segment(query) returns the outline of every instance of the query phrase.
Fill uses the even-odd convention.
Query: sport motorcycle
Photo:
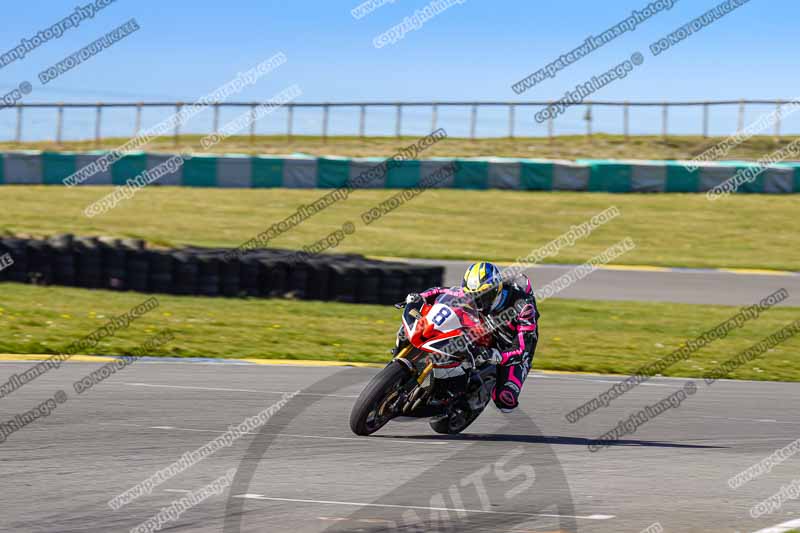
[[[350,426],[354,434],[366,436],[377,431],[393,419],[400,417],[430,418],[430,427],[439,434],[458,434],[475,421],[489,402],[496,380],[496,366],[482,360],[481,355],[491,343],[491,330],[483,321],[480,314],[468,303],[454,295],[442,294],[429,304],[424,301],[396,304],[403,309],[399,348],[392,360],[373,377],[358,397],[351,411]]]

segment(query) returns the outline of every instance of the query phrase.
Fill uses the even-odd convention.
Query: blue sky
[[[661,13],[518,97],[510,85],[644,6],[649,0],[576,0],[570,1],[470,0],[454,5],[393,45],[375,49],[372,39],[428,4],[429,0],[394,0],[357,21],[350,13],[359,0],[263,1],[119,0],[94,17],[0,71],[0,86],[4,93],[27,79],[35,88],[25,101],[66,101],[194,99],[281,50],[289,62],[235,98],[242,100],[264,100],[295,82],[304,90],[300,101],[405,100],[543,100],[561,97],[565,91],[641,51],[646,62],[627,77],[599,90],[594,99],[662,101],[666,100],[762,98],[793,98],[797,92],[796,20],[800,20],[800,2],[788,0],[753,0],[656,58],[648,52],[648,45],[718,4],[717,0],[678,0],[672,9]],[[0,53],[72,12],[78,1],[29,0],[5,14],[0,34]],[[36,74],[131,18],[135,18],[142,29],[42,88]],[[66,119],[69,137],[90,137],[93,131],[91,111],[71,111]],[[52,111],[30,112],[24,137],[51,136]],[[480,115],[478,133],[488,135],[506,131],[506,109]],[[670,128],[676,132],[698,132],[700,111],[680,111],[670,116]],[[660,132],[660,110],[636,111],[632,118],[634,131]],[[467,110],[455,109],[441,112],[441,122],[453,134],[466,134]],[[582,111],[575,109],[556,120],[557,133],[583,132]],[[736,108],[714,111],[711,130],[725,133],[736,127]],[[104,133],[122,133],[133,127],[130,112],[110,112]],[[429,110],[409,111],[403,121],[409,133],[423,132],[430,123]],[[517,134],[545,134],[546,128],[533,122],[533,109],[518,112]],[[392,132],[393,110],[387,109],[368,118],[368,132]],[[596,110],[597,130],[615,131],[622,127],[618,111]],[[332,133],[356,130],[357,115],[344,111],[331,116]],[[297,131],[318,132],[318,113],[297,113]],[[286,119],[279,112],[259,125],[259,133],[281,132]],[[0,137],[13,136],[14,112],[0,110]],[[187,129],[202,131],[211,120],[202,116]],[[800,132],[800,116],[788,119],[786,129]],[[770,109],[754,107],[747,112],[748,122]],[[148,112],[146,122],[157,120],[160,111]]]

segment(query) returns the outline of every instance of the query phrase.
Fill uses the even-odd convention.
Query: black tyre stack
[[[4,280],[22,283],[27,283],[31,281],[29,277],[28,251],[27,250],[26,241],[22,239],[7,238],[0,241],[0,255],[8,254],[13,262],[10,266],[7,266],[1,274]]]
[[[75,285],[80,287],[95,288],[101,288],[104,286],[103,277],[102,249],[97,238],[80,238],[75,240],[72,249],[74,255],[75,271]]]
[[[442,284],[443,268],[373,260],[354,254],[326,254],[298,256],[292,250],[262,249],[231,257],[227,249],[187,247],[173,250],[147,248],[142,240],[86,237],[77,237],[67,234],[44,239],[0,238],[0,256],[9,253],[15,263],[0,272],[0,281],[186,295],[276,298],[280,297],[353,303],[392,304],[402,300],[409,293]]]
[[[54,249],[49,242],[42,240],[40,241],[31,241],[27,243],[26,252],[28,279],[30,283],[42,285],[48,285],[54,283],[54,271],[55,253]]]
[[[53,283],[58,285],[75,286],[77,282],[75,260],[75,256],[73,249],[75,243],[72,235],[67,234],[52,237],[49,242],[52,247],[54,256],[53,269]]]
[[[102,265],[103,287],[108,289],[119,290],[128,290],[126,264],[127,266],[127,249],[122,246],[119,239],[100,239],[100,245],[102,257]]]
[[[150,290],[157,293],[173,293],[173,256],[169,251],[163,250],[155,250],[150,252],[149,257],[149,277],[148,282]]]
[[[198,286],[198,275],[199,269],[197,257],[185,252],[178,252],[173,255],[174,261],[173,271],[174,281],[173,289],[175,294],[186,295],[196,294]]]

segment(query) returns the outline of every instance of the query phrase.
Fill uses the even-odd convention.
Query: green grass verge
[[[173,356],[283,358],[374,362],[386,362],[401,315],[392,307],[284,300],[215,299],[158,295],[161,306],[98,346],[98,354],[125,354],[164,327],[173,331],[176,338],[153,355]],[[735,307],[657,303],[580,301],[552,299],[542,303],[541,340],[534,367],[544,369],[627,374],[642,364],[659,359],[705,330],[733,316]],[[2,283],[0,353],[53,353],[103,325],[109,317],[122,313],[144,300],[147,295],[67,288],[45,287]],[[798,317],[798,308],[774,308],[725,338],[709,344],[688,360],[668,369],[667,375],[698,376]],[[731,377],[762,380],[800,381],[800,338],[793,338],[734,373]]]
[[[722,137],[704,138],[700,136],[670,136],[666,140],[659,136],[633,136],[627,139],[623,135],[596,134],[591,137],[580,135],[557,136],[551,140],[545,137],[492,138],[470,139],[452,137],[442,140],[425,151],[424,157],[469,157],[488,156],[555,159],[688,159],[723,141]],[[299,152],[320,156],[333,155],[356,157],[375,156],[387,157],[417,140],[420,136],[390,137],[345,137],[295,136],[290,139],[280,136],[255,136],[251,142],[250,136],[236,136],[226,139],[214,147],[214,153],[287,154]],[[84,151],[96,149],[113,149],[125,144],[129,138],[106,138],[97,144],[92,140],[69,142],[58,145],[53,142],[0,143],[0,150],[23,149]],[[795,138],[785,137],[779,141],[767,136],[758,136],[747,140],[731,150],[726,159],[756,160],[792,142]],[[170,152],[203,152],[200,142],[202,135],[182,135],[177,145],[173,137],[156,138],[145,148],[149,151]]]
[[[320,240],[348,220],[356,224],[356,233],[348,236],[335,251],[381,256],[507,261],[518,259],[614,204],[623,215],[599,228],[591,235],[547,260],[560,263],[582,263],[629,235],[636,242],[636,249],[619,258],[616,263],[670,266],[762,268],[800,270],[800,196],[737,195],[711,203],[699,194],[624,194],[549,192],[428,190],[367,227],[359,215],[396,193],[388,190],[359,190],[270,242],[269,246],[299,249]],[[69,232],[81,235],[135,236],[167,247],[188,244],[211,246],[238,246],[292,213],[299,205],[311,203],[327,191],[315,189],[252,189],[248,190],[148,187],[107,213],[90,219],[83,215],[83,208],[113,190],[109,187],[0,186],[0,204],[3,208],[0,232],[41,235]]]

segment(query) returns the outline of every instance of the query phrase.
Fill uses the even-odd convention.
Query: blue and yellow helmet
[[[493,303],[501,292],[503,288],[502,277],[500,270],[494,264],[487,262],[480,262],[471,265],[465,272],[462,282],[462,290],[465,295],[472,298],[476,306],[481,312],[486,313],[490,311]]]

